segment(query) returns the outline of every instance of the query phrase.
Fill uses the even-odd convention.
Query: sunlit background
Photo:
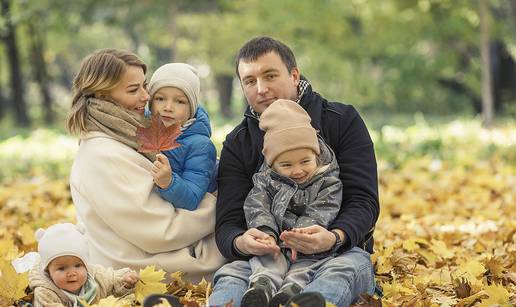
[[[375,262],[378,280],[384,291],[383,303],[388,306],[415,303],[449,305],[490,303],[515,304],[516,160],[516,2],[512,0],[296,0],[131,1],[125,0],[0,0],[0,139],[0,265],[13,257],[36,248],[32,230],[61,221],[74,221],[75,213],[68,189],[68,175],[78,143],[77,138],[66,135],[63,122],[69,107],[71,82],[84,56],[100,48],[123,48],[136,52],[150,67],[149,77],[156,68],[167,62],[186,62],[196,67],[201,77],[202,102],[209,111],[213,128],[213,140],[219,152],[226,134],[241,120],[246,103],[234,72],[234,57],[239,48],[253,36],[268,35],[283,41],[294,50],[300,71],[325,98],[355,106],[364,118],[374,141],[380,177],[381,216],[377,224]],[[22,297],[5,294],[0,286],[0,305],[11,304]]]

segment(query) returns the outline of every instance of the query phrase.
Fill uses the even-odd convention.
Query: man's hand
[[[242,252],[246,254],[254,255],[259,256],[263,255],[270,254],[275,258],[279,255],[280,249],[273,238],[270,235],[255,228],[250,228],[244,233],[240,236],[236,237],[235,242],[236,247]]]
[[[169,162],[167,157],[160,153],[156,155],[156,160],[155,160],[151,169],[151,173],[157,186],[165,190],[170,184],[172,180],[172,170]]]
[[[314,225],[309,227],[293,229],[289,231],[284,231],[280,234],[280,238],[288,248],[292,249],[292,257],[294,261],[297,256],[297,252],[300,252],[304,254],[314,254],[324,252],[332,249],[336,241],[335,235],[330,231],[319,225]],[[339,230],[342,234],[344,233]]]
[[[139,279],[139,277],[138,273],[132,270],[123,275],[122,280],[123,286],[128,289],[133,288],[136,283]]]

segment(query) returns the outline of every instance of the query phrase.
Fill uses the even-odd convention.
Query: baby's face
[[[73,293],[77,294],[80,290],[87,280],[87,270],[81,259],[75,256],[61,256],[52,260],[48,266],[49,275],[56,286],[61,289]]]
[[[182,90],[174,87],[163,87],[156,92],[152,98],[152,113],[159,113],[165,126],[168,127],[174,124],[178,124],[181,125],[189,119],[191,115],[189,100]]]

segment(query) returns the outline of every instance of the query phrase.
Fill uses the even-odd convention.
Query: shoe
[[[241,305],[243,307],[263,307],[268,306],[270,300],[272,296],[272,287],[271,282],[268,278],[264,277],[259,277],[256,281],[252,283],[250,287],[244,294],[242,298]]]
[[[269,307],[274,307],[285,306],[289,300],[290,299],[301,292],[302,290],[301,286],[295,283],[288,283],[279,290],[272,298],[268,306]]]
[[[155,305],[161,304],[163,300],[167,301],[172,307],[180,307],[184,306],[180,302],[178,298],[174,296],[165,294],[151,294],[144,299],[143,303],[143,307],[152,307]]]
[[[303,307],[325,307],[326,303],[324,298],[320,293],[316,292],[304,292],[298,294],[294,296],[289,300],[285,306],[288,307],[298,306]]]

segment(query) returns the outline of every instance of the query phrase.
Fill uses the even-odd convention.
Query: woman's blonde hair
[[[138,56],[131,52],[125,50],[115,49],[101,49],[89,55],[84,59],[78,72],[73,81],[73,96],[71,108],[68,115],[66,126],[68,131],[72,134],[79,134],[83,132],[87,132],[86,126],[87,110],[87,99],[94,96],[98,93],[108,92],[117,86],[126,70],[127,66],[137,66],[142,68],[145,74],[147,69],[146,65]]]

